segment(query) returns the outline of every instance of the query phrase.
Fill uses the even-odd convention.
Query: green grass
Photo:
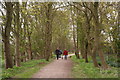
[[[120,61],[120,60],[117,56],[117,54],[110,54],[108,55],[110,56],[106,55],[105,59],[106,57],[107,63],[111,66],[116,67],[120,67],[120,63],[119,65],[117,61]]]
[[[72,70],[72,76],[75,78],[118,78],[118,68],[112,67],[106,70],[105,70],[98,68],[94,67],[93,63],[85,63],[83,59],[76,59],[75,55],[74,57],[73,55],[72,59],[74,63],[74,66]]]
[[[8,78],[31,78],[33,74],[40,70],[40,68],[41,68],[47,64],[53,60],[50,60],[49,62],[43,59],[39,60],[33,60],[26,62],[21,63],[21,67],[18,67],[14,66],[13,68],[5,69],[2,71],[2,77],[3,79]]]
[[[44,66],[46,64],[41,64],[43,65],[38,65],[32,68],[30,68],[21,73],[15,75],[14,78],[31,78],[33,74],[40,70],[40,68]]]

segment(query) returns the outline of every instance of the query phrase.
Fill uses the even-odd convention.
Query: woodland
[[[0,31],[1,35],[0,39],[1,39],[0,45],[1,51],[0,57],[1,61],[1,69],[5,70],[14,68],[15,67],[20,67],[22,63],[28,62],[28,61],[45,59],[45,61],[49,62],[51,58],[54,58],[54,52],[58,47],[62,50],[67,49],[71,54],[75,54],[76,57],[75,60],[82,59],[86,63],[84,64],[91,63],[96,67],[106,70],[111,67],[115,67],[118,69],[120,66],[120,33],[120,2],[32,2],[26,1],[28,2],[1,2],[0,5]],[[91,60],[88,59],[90,58]]]

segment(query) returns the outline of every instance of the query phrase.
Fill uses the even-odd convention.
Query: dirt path
[[[71,59],[65,60],[60,58],[59,60],[55,60],[51,63],[42,68],[39,72],[33,75],[33,78],[71,78],[71,75],[72,63]]]

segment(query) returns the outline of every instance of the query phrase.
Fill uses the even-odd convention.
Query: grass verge
[[[33,74],[39,71],[40,69],[41,68],[52,61],[52,58],[49,62],[44,59],[39,59],[41,60],[33,60],[26,62],[21,63],[21,66],[19,67],[14,66],[13,68],[5,69],[2,71],[2,78],[3,80],[7,78],[31,78]]]
[[[85,63],[83,59],[76,59],[75,55],[74,57],[73,55],[72,60],[74,62],[74,66],[72,70],[72,76],[75,78],[118,78],[118,68],[112,67],[106,70],[105,70],[98,68],[94,67],[93,63]]]

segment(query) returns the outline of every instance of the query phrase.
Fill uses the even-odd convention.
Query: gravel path
[[[65,60],[60,58],[59,60],[55,60],[51,63],[42,68],[39,72],[38,70],[38,73],[34,74],[33,77],[34,78],[71,78],[71,75],[72,63],[71,59],[67,58],[69,59]]]

